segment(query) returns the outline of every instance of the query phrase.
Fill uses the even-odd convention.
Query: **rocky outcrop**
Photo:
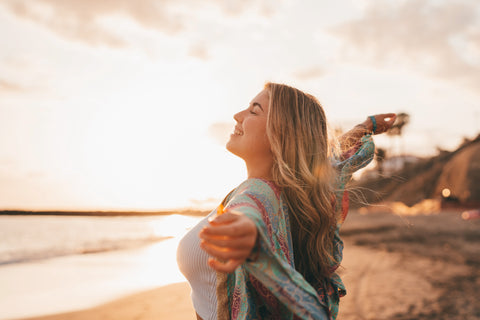
[[[377,177],[355,181],[350,184],[351,194],[351,207],[359,207],[367,203],[369,204],[388,201],[400,201],[409,206],[415,205],[425,199],[433,199],[437,198],[446,197],[461,205],[480,204],[480,135],[473,140],[466,141],[456,150],[452,152],[441,151],[438,156],[420,160],[415,163],[406,165],[403,169],[387,177]]]

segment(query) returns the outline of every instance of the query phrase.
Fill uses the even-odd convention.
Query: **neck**
[[[272,180],[272,175],[273,159],[269,158],[271,159],[260,159],[256,161],[245,161],[247,169],[248,177],[249,178],[259,178],[268,180]]]

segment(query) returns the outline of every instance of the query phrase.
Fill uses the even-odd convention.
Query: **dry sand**
[[[465,221],[460,218],[460,212],[441,212],[437,215],[405,217],[379,213],[364,215],[352,212],[342,230],[346,245],[341,273],[348,290],[347,296],[341,299],[339,319],[356,320],[392,319],[396,320],[417,319],[480,319],[480,306],[478,302],[478,294],[480,287],[480,219]],[[189,295],[189,286],[185,283],[179,283],[134,295],[88,310],[34,318],[29,320],[77,320],[84,319],[93,320],[122,319],[152,320],[164,319],[183,320],[195,318]]]
[[[480,319],[480,304],[478,304],[478,294],[480,287],[480,219],[466,221],[461,219],[461,211],[444,211],[438,214],[410,216],[406,217],[382,213],[364,215],[354,214],[350,215],[342,231],[346,246],[342,273],[348,292],[347,296],[341,300],[339,319],[436,319],[455,320],[466,319],[471,320]]]

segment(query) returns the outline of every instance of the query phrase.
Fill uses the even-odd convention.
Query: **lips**
[[[241,130],[237,127],[235,127],[233,134],[236,135],[240,136],[243,135],[243,131]]]

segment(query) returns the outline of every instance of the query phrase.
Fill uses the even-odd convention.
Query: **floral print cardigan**
[[[337,218],[337,224],[334,236],[334,256],[338,264],[332,265],[332,275],[316,288],[312,287],[294,267],[293,250],[287,204],[282,199],[281,190],[270,181],[259,179],[247,179],[229,194],[224,201],[226,209],[240,211],[255,222],[258,232],[258,240],[253,253],[255,259],[247,260],[231,274],[217,273],[217,295],[218,305],[217,313],[218,319],[335,319],[338,313],[339,298],[345,295],[346,291],[341,279],[335,271],[342,260],[343,243],[339,236],[339,229],[345,218],[348,208],[348,194],[345,190],[345,186],[354,172],[368,164],[373,159],[374,147],[372,138],[368,135],[363,137],[357,145],[346,153],[334,164],[338,171],[336,202],[336,209],[340,214]]]

